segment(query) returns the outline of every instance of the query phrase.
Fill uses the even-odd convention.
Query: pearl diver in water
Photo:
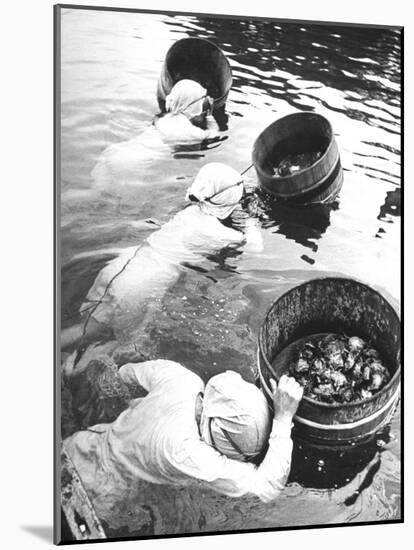
[[[176,83],[167,97],[165,102],[166,112],[162,115],[155,117],[153,125],[146,129],[138,136],[130,140],[111,145],[101,154],[91,174],[96,187],[118,187],[124,185],[145,185],[153,182],[147,181],[149,168],[153,165],[155,159],[160,158],[163,152],[169,155],[172,147],[179,145],[188,145],[200,143],[206,140],[217,138],[219,134],[219,127],[212,113],[213,101],[207,94],[207,90],[195,81],[184,79]]]
[[[111,333],[122,342],[130,339],[145,327],[166,292],[178,279],[186,262],[196,266],[208,256],[226,247],[243,247],[244,251],[261,252],[263,245],[257,222],[241,209],[240,203],[244,192],[243,179],[237,171],[223,163],[210,163],[202,167],[187,192],[187,198],[191,203],[178,213],[137,247],[129,247],[100,271],[80,308],[84,321],[79,325],[66,329],[62,334],[62,349],[68,348],[85,337],[88,341],[96,335]]]

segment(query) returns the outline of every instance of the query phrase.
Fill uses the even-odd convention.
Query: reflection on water
[[[364,477],[352,497],[352,503],[356,502],[356,495],[370,486],[373,480],[371,468],[378,472],[383,447],[390,442],[390,427],[388,426],[361,444],[345,447],[340,447],[317,445],[301,439],[295,434],[294,441],[294,450],[291,470],[289,478],[289,482],[297,482],[306,487],[325,489],[337,489],[345,486],[361,472],[364,472]]]
[[[384,203],[381,207],[378,219],[385,219],[392,223],[393,221],[390,217],[401,217],[401,193],[400,189],[395,189],[397,190],[387,192]]]
[[[261,220],[263,227],[268,228],[275,227],[275,233],[282,234],[305,247],[309,248],[315,253],[318,249],[316,241],[321,238],[328,228],[330,224],[330,218],[331,212],[337,210],[339,206],[336,201],[331,204],[317,204],[304,207],[303,206],[290,204],[284,201],[276,199],[269,194],[262,192],[258,192],[257,197],[256,204],[250,205],[253,214]]]
[[[224,250],[205,259],[200,266],[185,265],[178,281],[165,297],[162,306],[139,343],[145,353],[180,361],[206,379],[229,367],[240,371],[246,379],[253,381],[257,330],[270,303],[290,288],[312,277],[335,274],[356,277],[379,289],[399,309],[401,205],[400,178],[400,33],[395,30],[227,19],[222,20],[204,16],[174,16],[63,9],[62,15],[62,68],[61,209],[63,274],[62,281],[62,326],[76,322],[77,310],[99,269],[123,248],[141,243],[155,228],[144,220],[166,221],[184,206],[185,190],[205,162],[224,162],[243,172],[250,164],[253,143],[260,132],[275,119],[298,110],[315,111],[330,119],[344,166],[344,184],[335,205],[301,208],[279,203],[257,192],[250,207],[261,222],[264,250],[262,254]],[[140,483],[138,493],[117,504],[107,534],[125,535],[261,528],[296,525],[391,519],[400,517],[400,477],[399,414],[397,410],[382,448],[372,447],[354,460],[355,469],[343,480],[337,471],[317,468],[320,458],[304,469],[305,457],[297,442],[291,480],[277,503],[266,505],[253,498],[229,499],[199,487],[173,488]],[[91,173],[101,153],[110,145],[125,143],[145,134],[158,110],[155,92],[165,53],[174,41],[187,36],[208,38],[222,48],[232,65],[234,81],[225,110],[217,115],[221,131],[219,139],[201,146],[158,149],[147,143],[141,179],[133,171],[123,183],[115,178],[110,189],[96,190]],[[249,185],[257,184],[254,169],[245,174]],[[338,488],[330,486],[335,477]]]

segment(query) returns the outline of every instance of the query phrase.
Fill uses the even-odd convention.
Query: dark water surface
[[[141,343],[157,356],[177,360],[199,373],[205,379],[228,368],[239,370],[247,379],[253,380],[257,330],[270,303],[291,287],[314,277],[333,274],[355,277],[377,288],[399,309],[400,273],[400,37],[397,31],[212,19],[208,17],[149,15],[63,9],[62,14],[62,206],[62,326],[68,326],[76,320],[76,312],[99,269],[122,248],[141,243],[154,229],[139,222],[151,217],[164,222],[184,206],[185,191],[204,162],[223,161],[241,171],[250,164],[252,145],[259,132],[274,120],[295,110],[313,110],[327,117],[332,124],[344,167],[344,183],[337,204],[300,211],[280,206],[274,210],[272,219],[263,222],[264,253],[221,253],[205,260],[202,266],[186,266],[177,284],[168,293]],[[322,488],[326,466],[312,465],[314,477],[306,481],[295,475],[278,502],[266,505],[250,496],[234,500],[197,488],[177,488],[140,484],[140,498],[121,503],[111,525],[107,525],[108,534],[123,535],[261,528],[294,525],[397,519],[400,514],[400,435],[398,410],[388,433],[368,450],[362,461],[337,488]],[[149,127],[158,109],[154,91],[166,51],[175,40],[188,36],[208,38],[221,47],[231,62],[234,80],[227,104],[228,123],[220,141],[203,148],[153,150],[142,171],[105,190],[94,188],[91,172],[103,150],[109,145],[131,140]],[[250,182],[256,181],[253,169],[247,174]]]

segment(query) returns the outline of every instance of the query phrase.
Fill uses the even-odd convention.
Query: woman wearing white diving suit
[[[207,94],[207,90],[195,81],[185,79],[176,83],[167,97],[165,102],[166,114],[155,118],[154,124],[137,137],[131,140],[111,145],[102,153],[92,173],[92,177],[96,186],[101,187],[125,185],[137,185],[149,183],[148,179],[148,169],[164,150],[169,154],[171,145],[186,145],[200,143],[206,140],[216,138],[219,134],[219,127],[212,114],[213,101]]]
[[[139,246],[126,249],[101,270],[80,309],[85,321],[62,332],[62,349],[68,348],[85,336],[87,341],[110,330],[119,341],[126,341],[139,327],[143,327],[151,312],[158,307],[167,289],[178,280],[183,263],[198,264],[208,255],[230,246],[236,247],[244,245],[256,252],[262,250],[263,245],[260,233],[255,221],[242,211],[240,203],[244,191],[243,180],[239,173],[227,165],[219,163],[211,163],[202,167],[187,192],[187,199],[192,202],[158,230],[153,233]]]

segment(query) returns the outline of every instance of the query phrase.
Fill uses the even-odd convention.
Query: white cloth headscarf
[[[181,113],[189,119],[199,115],[203,112],[203,103],[208,91],[197,82],[186,78],[176,83],[167,97],[165,101],[165,107],[167,112],[176,115]]]
[[[236,207],[242,197],[244,190],[242,177],[237,171],[225,164],[221,163],[209,163],[201,168],[189,189],[187,190],[186,199],[193,195],[199,202],[201,210],[220,219],[224,219],[228,217]]]
[[[248,461],[260,454],[268,440],[271,429],[271,414],[264,395],[255,385],[247,382],[237,373],[233,371],[227,371],[211,378],[206,385],[203,402],[203,409],[200,424],[202,439],[223,454],[230,458],[243,461]]]

